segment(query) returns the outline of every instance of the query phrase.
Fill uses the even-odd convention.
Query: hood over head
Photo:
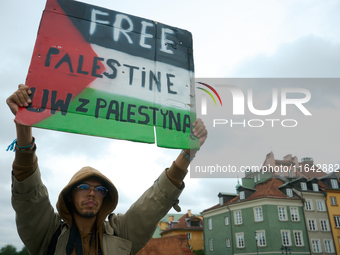
[[[107,177],[97,170],[91,167],[87,166],[76,172],[69,182],[64,188],[59,195],[58,200],[56,206],[60,216],[67,223],[71,226],[72,224],[72,209],[71,205],[69,201],[70,193],[75,186],[84,180],[93,177],[97,178],[101,180],[108,191],[107,195],[104,197],[102,206],[98,213],[97,218],[97,227],[100,228],[101,224],[112,211],[116,208],[118,201],[118,192],[116,188],[113,184]]]

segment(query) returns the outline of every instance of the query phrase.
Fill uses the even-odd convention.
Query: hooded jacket
[[[115,187],[109,179],[94,168],[89,167],[85,167],[80,170],[74,175],[66,186],[61,192],[58,198],[57,207],[58,213],[55,213],[53,208],[50,203],[47,190],[43,184],[41,178],[40,171],[35,159],[36,157],[34,151],[27,152],[16,152],[16,157],[13,166],[13,172],[27,168],[31,169],[33,173],[22,181],[17,180],[14,174],[12,177],[12,205],[16,213],[16,220],[18,232],[20,237],[29,251],[33,255],[45,255],[54,233],[61,226],[61,231],[57,243],[54,255],[65,255],[68,245],[73,246],[73,250],[72,254],[76,254],[76,246],[73,242],[72,223],[72,216],[67,196],[74,186],[83,180],[92,177],[96,177],[100,179],[108,190],[108,194],[104,198],[102,206],[97,216],[96,230],[96,253],[97,255],[99,245],[103,255],[116,254],[122,255],[127,254],[135,254],[150,240],[159,221],[172,207],[178,208],[177,203],[181,190],[177,189],[169,179],[164,171],[154,183],[129,209],[125,214],[114,214],[111,212],[115,209],[118,202],[118,193]],[[176,167],[174,164],[170,167]]]

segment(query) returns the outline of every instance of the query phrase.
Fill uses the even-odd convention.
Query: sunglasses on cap
[[[105,197],[106,193],[107,195],[108,190],[103,186],[92,187],[88,184],[81,184],[77,186],[77,187],[79,194],[83,196],[87,196],[93,188],[95,196],[101,198]]]

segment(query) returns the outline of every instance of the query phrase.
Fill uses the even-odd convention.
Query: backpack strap
[[[57,229],[53,235],[47,251],[46,255],[53,255],[55,252],[57,243],[59,236],[61,233],[61,229],[62,221],[60,225]]]

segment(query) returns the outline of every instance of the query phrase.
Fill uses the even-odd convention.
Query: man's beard
[[[79,212],[75,206],[72,206],[75,208],[73,208],[76,214],[82,217],[87,218],[91,218],[96,217],[96,216],[98,213],[99,212],[95,213],[92,211],[88,211],[81,213],[83,212]]]

